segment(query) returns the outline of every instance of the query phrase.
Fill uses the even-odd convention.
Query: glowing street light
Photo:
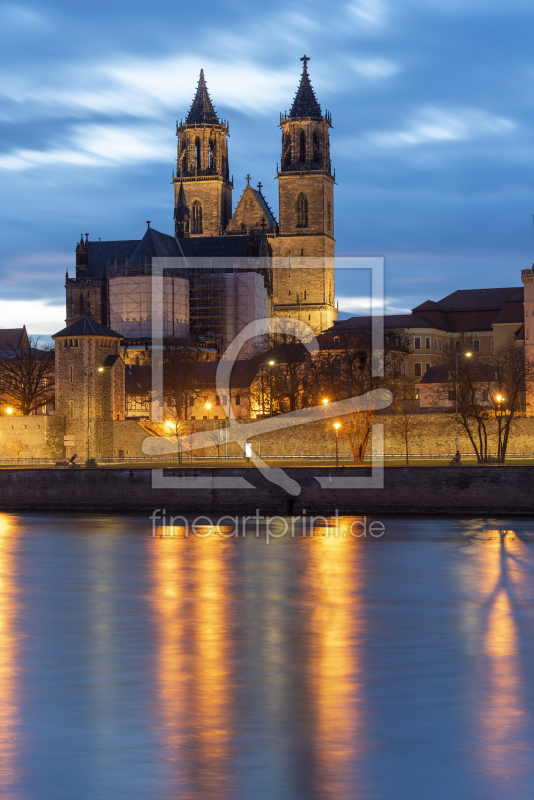
[[[495,399],[499,405],[503,400],[504,399],[502,395],[501,394],[497,394]]]
[[[211,403],[210,402],[206,402],[205,405],[205,407],[208,413],[207,412],[207,417],[209,421],[209,411],[211,407]]]
[[[7,409],[6,407],[6,412],[9,416],[10,415],[13,413],[13,408],[9,407]]]

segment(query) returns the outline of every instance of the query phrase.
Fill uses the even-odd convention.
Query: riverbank
[[[205,512],[252,513],[256,510],[273,514],[321,513],[374,514],[534,514],[534,466],[482,467],[389,467],[383,471],[383,486],[350,486],[353,478],[380,482],[380,472],[373,480],[370,468],[289,468],[276,472],[279,480],[286,481],[294,494],[268,480],[257,469],[172,469],[168,470],[130,469],[86,469],[64,470],[14,469],[0,471],[0,509],[4,511],[152,511],[160,507],[175,512]]]

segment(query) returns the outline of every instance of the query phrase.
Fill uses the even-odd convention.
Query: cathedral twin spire
[[[186,119],[186,124],[220,124],[208,92],[205,80],[203,69],[201,69],[196,94]]]

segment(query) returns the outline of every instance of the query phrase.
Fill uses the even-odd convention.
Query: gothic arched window
[[[297,200],[297,227],[301,228],[304,227],[308,227],[308,201],[306,195],[303,193],[299,193]]]
[[[209,144],[209,168],[210,170],[214,170],[215,166],[215,143],[214,139],[210,139]]]
[[[192,205],[192,234],[202,234],[202,208],[201,203],[197,200],[195,200]]]
[[[329,197],[327,200],[327,229],[330,230],[331,228],[331,203]]]
[[[198,172],[201,170],[201,146],[200,139],[197,137],[195,140],[195,166]]]
[[[83,294],[80,294],[79,299],[79,310],[80,316],[84,316],[84,298]]]
[[[287,167],[291,166],[292,153],[291,146],[291,136],[288,131],[283,138],[283,166]]]
[[[300,162],[306,162],[306,137],[304,131],[302,131],[301,130],[299,139],[300,147]]]
[[[322,164],[322,158],[320,138],[316,130],[313,133],[313,162],[317,164]]]

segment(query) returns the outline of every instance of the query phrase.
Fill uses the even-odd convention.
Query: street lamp
[[[326,417],[326,408],[329,402],[330,401],[326,398],[324,398],[322,402],[323,402],[325,414]]]
[[[6,409],[6,414],[11,415],[13,412],[13,408],[9,407],[7,408]]]
[[[339,461],[338,442],[338,437],[339,429],[341,426],[340,422],[336,422],[333,426],[336,432],[336,468],[340,467],[339,466]]]
[[[461,352],[456,352],[455,359],[456,368],[455,381],[455,407],[456,429],[456,438],[455,440],[456,452],[459,453],[459,445],[458,422],[458,374],[458,356],[463,355],[470,359],[471,355],[471,352],[459,353]]]
[[[208,413],[207,417],[209,421],[209,411],[211,407],[211,403],[210,402],[206,402],[205,405],[205,407]]]
[[[166,425],[171,429],[175,428],[174,429],[174,433],[177,439],[177,453],[178,461],[181,462],[181,458],[180,457],[181,453],[180,446],[178,439],[178,423],[171,420],[166,420]]]

